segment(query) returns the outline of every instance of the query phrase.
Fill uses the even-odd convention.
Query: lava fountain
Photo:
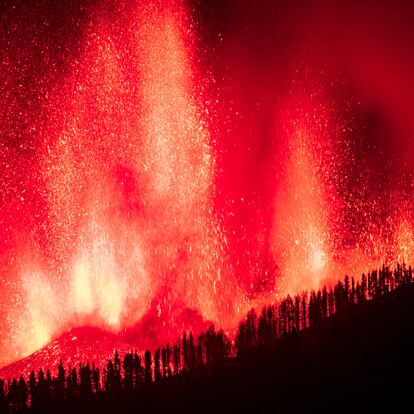
[[[282,150],[286,155],[286,160],[282,170],[284,174],[275,197],[273,235],[273,241],[272,245],[277,262],[283,270],[283,276],[279,282],[289,293],[294,294],[301,291],[305,286],[309,289],[316,289],[334,273],[332,267],[333,245],[331,237],[330,215],[334,214],[333,193],[330,200],[326,191],[328,187],[331,172],[327,160],[332,153],[329,149],[329,137],[330,125],[327,114],[320,105],[317,110],[302,100],[301,104],[294,106],[302,109],[286,119],[284,127],[286,142]]]
[[[214,164],[214,151],[203,115],[203,101],[194,94],[198,74],[192,67],[192,38],[184,8],[177,2],[161,5],[156,2],[141,2],[133,6],[128,3],[118,19],[108,19],[101,11],[91,17],[93,29],[86,29],[83,40],[83,53],[72,63],[68,77],[49,93],[44,141],[39,159],[37,182],[45,205],[46,217],[42,225],[42,236],[36,245],[29,246],[30,254],[23,259],[21,278],[25,287],[25,307],[20,318],[19,332],[14,339],[18,348],[17,355],[29,353],[44,345],[60,332],[78,325],[93,325],[117,331],[134,324],[148,312],[154,311],[159,319],[172,326],[173,337],[158,335],[157,342],[172,339],[186,328],[200,329],[200,317],[188,319],[187,309],[195,309],[205,320],[218,321],[224,326],[235,323],[235,307],[241,298],[225,260],[226,243],[212,205]]]
[[[376,105],[372,104],[369,54],[378,38],[364,31],[384,22],[368,21],[360,26],[362,43],[354,50],[345,36],[331,36],[332,23],[338,21],[346,35],[347,15],[328,5],[303,8],[265,2],[259,7],[248,1],[222,5],[210,1],[208,13],[203,2],[140,0],[110,0],[98,3],[80,0],[30,9],[23,1],[18,8],[6,6],[4,38],[0,40],[3,62],[0,71],[3,80],[0,167],[1,174],[0,255],[1,274],[0,359],[1,365],[23,357],[49,343],[52,354],[60,334],[74,349],[72,329],[90,327],[96,335],[143,349],[173,340],[185,330],[199,331],[211,322],[230,331],[251,307],[273,302],[278,296],[317,288],[350,273],[357,275],[380,265],[412,260],[414,256],[413,231],[413,168],[409,161],[406,136],[397,146],[396,131],[372,116],[410,126],[409,111],[398,107],[399,98],[409,96],[374,80]],[[376,59],[378,77],[390,71]],[[388,59],[398,69],[398,60]]]

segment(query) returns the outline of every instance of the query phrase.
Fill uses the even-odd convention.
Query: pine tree
[[[167,371],[168,377],[170,377],[172,376],[171,365],[171,356],[172,352],[171,347],[169,343],[167,343],[166,348],[166,355]]]
[[[180,351],[180,345],[181,344],[177,343],[173,346],[173,361],[174,371],[174,375],[176,375],[179,373],[181,368],[180,363],[181,352]]]
[[[48,392],[49,392],[45,375],[43,370],[41,368],[38,373],[37,391],[39,403],[43,405],[48,401]]]
[[[189,357],[188,355],[189,361],[189,370],[191,371],[195,369],[196,367],[196,348],[194,342],[194,338],[192,332],[190,332],[189,337],[188,345],[188,349]]]
[[[307,322],[307,294],[305,291],[302,295],[302,329],[306,329],[308,325]]]
[[[269,326],[269,342],[271,342],[275,340],[277,334],[276,330],[274,306],[272,305],[267,307],[267,318]]]
[[[300,331],[300,299],[299,295],[296,295],[295,297],[294,308],[294,312],[295,328],[296,332]]]
[[[182,364],[184,368],[185,371],[188,371],[188,351],[187,336],[186,332],[184,332],[182,340],[182,359],[183,363]]]
[[[38,406],[38,398],[37,387],[37,383],[34,371],[33,370],[30,372],[29,379],[29,390],[31,402],[31,406],[33,410],[36,410]]]
[[[114,365],[111,359],[109,359],[107,363],[106,367],[104,370],[104,387],[105,391],[109,392],[113,392],[115,388],[115,372]]]
[[[268,341],[268,325],[266,307],[263,307],[262,310],[258,323],[258,342],[260,345],[264,345],[269,342]]]
[[[324,286],[322,290],[321,306],[322,308],[322,316],[323,318],[327,318],[328,314],[328,294],[326,286]]]
[[[361,280],[361,295],[363,302],[366,299],[367,295],[367,279],[365,274],[363,272]]]
[[[7,401],[5,389],[5,384],[4,380],[0,379],[0,412],[2,413],[6,413],[7,411]]]
[[[239,325],[236,337],[236,347],[238,356],[243,355],[243,353],[247,350],[246,341],[246,332],[245,323],[243,320]]]
[[[134,381],[134,385],[136,388],[141,384],[144,382],[143,368],[141,362],[141,356],[136,353],[135,351],[134,356],[133,368],[134,374],[133,372]]]
[[[152,359],[151,352],[148,350],[146,350],[144,355],[145,363],[145,382],[147,383],[151,383],[152,381]]]
[[[154,354],[154,379],[157,383],[158,382],[161,380],[161,373],[160,354],[160,348],[157,348]]]
[[[334,314],[335,310],[335,298],[334,291],[331,287],[328,294],[328,315],[330,316]]]
[[[14,413],[18,411],[18,407],[19,403],[18,398],[18,388],[17,381],[14,377],[12,381],[8,380],[8,391],[7,395],[8,405],[11,413]]]
[[[18,412],[23,412],[26,410],[27,406],[27,390],[26,383],[23,377],[21,375],[17,384],[17,393],[16,397]]]
[[[95,392],[98,393],[100,390],[100,369],[96,367],[94,361],[92,364],[92,381]]]
[[[164,346],[161,351],[162,369],[162,377],[165,379],[167,376],[167,356],[166,347]]]
[[[79,369],[79,375],[80,379],[79,390],[81,397],[85,397],[89,396],[92,392],[92,382],[91,373],[92,375],[90,368],[89,363],[86,363],[86,365],[81,365]]]
[[[256,345],[257,341],[257,315],[255,309],[251,309],[247,316],[246,323],[246,338],[247,346],[249,349]]]
[[[114,391],[119,392],[121,388],[121,361],[117,350],[116,349],[114,356]]]
[[[355,298],[356,294],[355,287],[355,280],[353,276],[351,279],[351,290],[350,299],[350,303],[353,304],[355,303]]]
[[[344,293],[345,303],[348,303],[349,301],[350,286],[349,281],[349,277],[350,276],[346,275],[344,281]]]
[[[217,361],[218,360],[222,360],[229,357],[230,352],[230,344],[223,331],[224,330],[219,330],[216,336]]]
[[[133,387],[134,382],[133,379],[133,357],[132,353],[126,353],[124,357],[123,364],[123,382],[124,386],[127,390],[131,390]]]
[[[206,363],[209,364],[213,363],[216,355],[216,336],[215,332],[214,325],[210,325],[205,334],[206,339],[205,343],[206,347]]]
[[[63,399],[65,394],[65,381],[66,375],[62,360],[59,361],[58,368],[57,387],[57,398],[59,399]]]

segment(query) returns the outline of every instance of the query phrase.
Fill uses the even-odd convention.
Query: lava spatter
[[[360,29],[352,11],[348,29],[345,11],[338,22],[335,10],[309,8],[310,17],[303,15],[301,6],[241,1],[232,4],[211,1],[209,13],[200,2],[141,0],[67,1],[29,6],[23,0],[15,7],[6,5],[0,42],[2,60],[0,170],[0,220],[1,312],[0,364],[5,364],[50,344],[47,353],[55,362],[61,334],[66,348],[72,331],[80,326],[86,351],[90,348],[86,337],[94,330],[107,339],[102,355],[112,352],[111,341],[122,346],[153,347],[175,339],[185,330],[201,331],[212,321],[216,326],[232,329],[251,307],[273,302],[280,295],[314,289],[342,278],[345,273],[357,275],[380,265],[411,261],[414,255],[412,185],[414,172],[407,156],[413,149],[388,125],[398,118],[402,129],[412,124],[407,102],[397,104],[408,95],[411,78],[378,82],[382,75],[399,66],[398,54],[375,60],[376,68],[368,66],[373,52],[388,49],[364,30],[385,25],[370,15]],[[355,49],[348,39],[332,35],[333,22],[346,35],[359,30],[363,39]],[[375,73],[374,85],[368,73]],[[406,89],[398,90],[400,81]]]

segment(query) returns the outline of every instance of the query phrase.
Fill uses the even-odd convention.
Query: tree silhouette
[[[142,366],[141,360],[141,356],[139,356],[136,351],[134,354],[133,373],[133,377],[134,385],[137,389],[137,387],[144,382],[144,370]]]
[[[17,384],[17,407],[19,412],[25,411],[27,407],[27,388],[25,380],[24,379],[21,375]]]
[[[287,328],[287,333],[291,333],[294,326],[294,306],[293,301],[290,295],[289,294],[285,300],[286,304],[286,309],[285,307],[286,312]]]
[[[277,334],[277,330],[276,325],[274,305],[270,305],[267,309],[267,318],[269,326],[269,341],[273,341],[276,338]]]
[[[7,396],[8,404],[11,413],[19,412],[18,411],[18,403],[19,405],[18,396],[18,388],[17,381],[14,377],[13,380],[8,382],[8,392]]]
[[[16,393],[17,411],[22,412],[26,410],[27,406],[27,389],[26,382],[23,377],[22,375],[21,375],[17,384]]]
[[[84,398],[88,396],[92,393],[92,373],[88,362],[85,364],[80,364],[79,373],[79,377],[80,381],[79,386],[79,391],[80,395]]]
[[[51,397],[53,381],[52,380],[51,371],[50,373],[50,368],[47,368],[46,372],[45,381],[45,391],[48,399],[49,398]]]
[[[200,366],[204,364],[205,362],[205,334],[202,332],[199,336],[197,342],[197,360],[198,360],[197,364]]]
[[[363,273],[361,279],[361,294],[362,300],[365,300],[367,296],[367,279],[365,273]]]
[[[330,316],[334,314],[335,310],[335,296],[333,288],[330,288],[329,292],[328,293],[328,316]]]
[[[171,347],[169,343],[168,342],[165,348],[166,350],[166,364],[168,377],[170,377],[172,376],[171,365],[171,356],[172,352]]]
[[[173,361],[174,371],[174,375],[177,375],[180,371],[181,366],[180,363],[181,354],[180,349],[180,345],[179,343],[175,343],[173,349]]]
[[[0,379],[0,412],[2,413],[6,413],[7,411],[7,400],[5,388],[5,381],[2,379]]]
[[[134,383],[133,373],[134,375],[133,364],[133,357],[132,353],[126,353],[124,357],[123,364],[123,383],[125,388],[130,391],[133,387]]]
[[[116,382],[115,377],[115,370],[113,361],[110,358],[107,363],[106,367],[104,370],[104,386],[105,390],[111,392],[115,391],[116,387],[115,382]]]
[[[349,277],[347,274],[344,279],[344,302],[347,303],[349,302],[350,288]]]
[[[314,327],[315,323],[315,307],[316,295],[314,291],[312,291],[310,295],[308,309],[309,325],[310,327]]]
[[[300,299],[299,295],[297,295],[295,296],[294,307],[294,327],[296,332],[300,331]]]
[[[151,383],[152,381],[152,359],[151,352],[148,350],[146,350],[144,355],[145,361],[145,382],[147,383]]]
[[[216,356],[215,360],[220,361],[228,357],[230,353],[230,349],[231,345],[223,331],[223,330],[220,329],[217,334],[216,337]]]
[[[284,336],[286,336],[288,331],[287,314],[287,303],[286,299],[285,299],[280,302],[278,311],[279,331],[279,335]]]
[[[322,290],[321,299],[321,306],[322,318],[327,318],[328,316],[328,294],[326,286],[324,286]]]
[[[100,370],[93,364],[80,362],[79,369],[69,366],[66,371],[61,360],[57,367],[57,377],[52,376],[49,368],[39,370],[37,377],[32,369],[27,384],[24,377],[9,379],[6,383],[0,380],[0,412],[18,413],[28,411],[28,401],[33,412],[46,412],[53,404],[67,402],[71,404],[78,400],[85,402],[91,399],[94,392],[99,393],[99,397],[108,396],[115,400],[124,396],[130,397],[144,383],[159,382],[163,379],[197,371],[200,366],[205,364],[215,368],[236,351],[238,357],[250,355],[267,349],[261,348],[254,349],[257,345],[268,346],[285,341],[284,337],[308,328],[314,329],[335,313],[341,313],[357,306],[365,301],[386,295],[390,292],[413,282],[412,268],[399,264],[393,271],[384,266],[365,275],[358,281],[347,276],[328,289],[326,286],[309,294],[309,301],[307,292],[292,297],[288,295],[277,303],[263,307],[258,318],[255,310],[251,309],[239,325],[233,346],[222,329],[215,331],[215,326],[211,325],[195,339],[192,332],[185,332],[172,348],[169,344],[155,350],[153,359],[150,349],[144,352],[144,368],[142,364],[142,355],[130,352],[123,355],[122,365],[118,351],[114,352],[113,359],[109,359],[103,371],[103,391],[101,391]],[[347,320],[348,316],[343,313],[338,320]],[[209,369],[204,372],[216,371]],[[192,378],[187,375],[183,378]]]
[[[196,349],[195,343],[194,342],[194,338],[192,332],[190,332],[188,342],[188,356],[189,362],[188,360],[189,370],[191,371],[195,369],[197,364]]]
[[[65,393],[65,383],[66,373],[63,364],[62,360],[60,360],[58,366],[58,374],[56,384],[56,397],[61,400],[63,400]]]
[[[247,348],[250,349],[254,346],[256,345],[257,337],[257,315],[255,309],[251,309],[247,316],[246,323],[246,336]]]
[[[154,354],[154,380],[158,382],[159,381],[160,381],[162,377],[161,372],[160,353],[160,348],[157,348]]]
[[[167,357],[166,346],[165,346],[161,348],[161,353],[162,371],[162,377],[164,380],[167,376]]]
[[[205,338],[206,358],[206,362],[207,364],[211,364],[215,362],[217,346],[216,335],[214,325],[210,325],[207,330],[205,334]]]
[[[246,332],[245,323],[243,320],[239,325],[236,337],[236,345],[237,351],[239,356],[243,354],[244,354],[247,349],[246,342]]]
[[[351,279],[351,285],[350,302],[351,304],[355,304],[356,291],[355,284],[355,280],[353,276]]]
[[[50,383],[48,379],[47,381],[43,370],[41,368],[38,373],[37,388],[36,392],[38,396],[38,399],[42,408],[44,408],[47,404],[49,400],[50,388],[49,390]]]
[[[115,351],[114,360],[114,365],[113,363],[114,369],[114,391],[119,392],[121,388],[121,361],[119,356],[118,351]]]
[[[96,367],[94,362],[92,362],[92,382],[94,389],[94,390],[97,394],[99,392],[101,387],[100,380],[100,369]]]
[[[188,371],[189,369],[189,355],[188,350],[187,335],[185,331],[182,338],[182,366],[183,366],[185,371]]]
[[[269,325],[267,319],[267,312],[266,307],[263,307],[262,310],[258,323],[258,342],[260,345],[264,345],[268,343],[269,335],[268,328],[269,330]]]
[[[302,295],[302,329],[306,329],[308,325],[307,316],[308,318],[307,309],[307,305],[308,307],[307,300],[307,294],[305,291]]]

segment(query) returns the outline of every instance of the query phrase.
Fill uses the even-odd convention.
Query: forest
[[[242,408],[259,409],[274,400],[280,407],[303,408],[312,400],[317,404],[340,401],[343,390],[338,384],[348,384],[348,392],[353,391],[355,397],[367,397],[386,382],[391,382],[389,393],[406,374],[412,376],[413,360],[412,354],[414,319],[414,283],[412,268],[399,264],[393,271],[386,267],[362,275],[359,281],[347,276],[334,286],[300,294],[265,307],[258,313],[253,308],[240,323],[235,337],[232,341],[221,331],[211,326],[197,337],[186,331],[176,342],[142,354],[135,352],[119,355],[117,351],[103,368],[82,361],[76,366],[46,367],[25,377],[0,380],[0,412],[9,413],[34,412],[91,412],[99,411],[124,412],[161,410],[187,412]],[[409,376],[398,389],[399,393],[411,383]],[[369,406],[379,402],[374,398]],[[351,400],[345,397],[343,404]]]

